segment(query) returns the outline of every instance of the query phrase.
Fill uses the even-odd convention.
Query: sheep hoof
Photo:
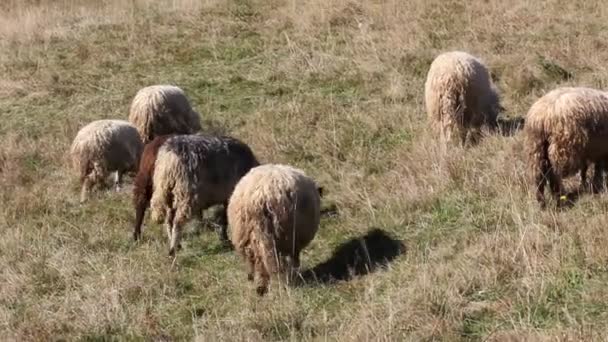
[[[174,248],[172,248],[168,251],[170,252],[168,253],[170,257],[175,257],[176,252]]]
[[[256,288],[256,292],[258,296],[264,296],[267,292],[267,287],[263,286],[259,286]]]
[[[254,275],[252,273],[248,273],[247,276],[247,280],[249,281],[253,281],[254,279]]]

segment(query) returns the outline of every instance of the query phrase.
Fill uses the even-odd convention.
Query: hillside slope
[[[293,340],[598,340],[608,338],[608,235],[605,231],[607,195],[584,195],[571,210],[540,211],[526,183],[521,134],[489,137],[478,147],[442,153],[427,125],[422,96],[426,72],[434,56],[446,50],[464,50],[481,57],[489,65],[509,116],[520,116],[545,92],[563,84],[605,88],[608,77],[608,11],[602,1],[504,1],[408,0],[364,1],[160,0],[59,0],[54,2],[9,0],[0,4],[0,246],[0,334],[9,340],[104,339]],[[66,152],[79,127],[98,118],[127,118],[130,101],[139,87],[164,83],[176,84],[185,90],[208,130],[229,133],[248,143],[263,162],[289,163],[307,171],[325,187],[324,207],[337,209],[323,218],[317,237],[302,255],[303,268],[317,270],[319,280],[287,291],[275,287],[261,300],[246,280],[245,267],[233,253],[224,249],[215,235],[191,222],[175,264],[167,257],[167,241],[161,226],[146,224],[143,241],[135,245],[130,239],[133,216],[129,187],[121,193],[97,192],[87,204],[79,206],[77,178],[66,164]],[[400,254],[381,269],[365,270],[360,260]],[[358,275],[353,277],[343,272],[349,258],[358,261]],[[393,238],[404,241],[405,251],[400,253]],[[329,274],[343,278],[338,282],[326,281]]]

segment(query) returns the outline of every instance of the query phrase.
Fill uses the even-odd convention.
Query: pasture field
[[[10,341],[81,340],[316,341],[410,340],[549,341],[608,340],[608,240],[606,215],[607,195],[583,195],[570,210],[540,210],[528,186],[521,131],[511,137],[489,136],[476,148],[441,150],[427,123],[423,100],[425,75],[433,58],[442,51],[464,50],[480,57],[489,67],[509,117],[521,117],[538,97],[557,86],[576,85],[607,89],[608,76],[608,10],[603,1],[451,0],[54,0],[2,0],[0,8],[0,339]],[[130,185],[121,192],[96,192],[84,206],[78,203],[79,185],[67,162],[67,150],[79,127],[100,118],[127,118],[130,101],[140,87],[167,82],[182,87],[201,116],[205,130],[233,135],[249,144],[262,162],[288,163],[303,169],[326,188],[320,232],[302,255],[304,275],[316,270],[317,278],[288,291],[274,285],[267,296],[259,299],[246,277],[244,263],[220,243],[215,234],[192,221],[175,262],[170,259],[163,227],[146,222],[141,243],[131,241],[132,215]],[[578,178],[566,182],[573,188]]]

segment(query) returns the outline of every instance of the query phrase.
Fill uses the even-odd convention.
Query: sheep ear
[[[324,189],[324,187],[320,186],[318,186],[317,189],[318,192],[320,197],[323,197]]]

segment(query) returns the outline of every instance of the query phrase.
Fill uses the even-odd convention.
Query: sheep
[[[182,89],[178,87],[170,85],[154,85],[140,89],[133,99],[130,107],[129,120],[138,130],[144,143],[151,141],[155,136],[171,134],[190,134],[195,133],[201,130],[200,118],[199,114],[192,109],[188,99]]]
[[[155,162],[156,162],[158,151],[160,148],[166,141],[166,140],[175,135],[162,135],[156,137],[144,146],[143,152],[140,161],[138,171],[135,177],[133,192],[133,204],[136,212],[133,233],[133,238],[136,242],[141,236],[141,228],[146,210],[149,205],[153,190],[152,183]]]
[[[589,163],[595,163],[595,173],[593,183],[595,187],[601,186],[605,162],[608,157],[608,94],[595,89],[580,87],[562,87],[549,92],[535,102],[528,111],[524,129],[526,154],[528,158],[528,168],[536,190],[536,198],[541,207],[545,207],[544,191],[546,183],[550,185],[551,192],[556,199],[565,199],[561,179],[572,175],[580,170],[582,185],[586,187],[586,173]]]
[[[451,142],[455,135],[461,142],[464,146],[468,135],[470,143],[474,144],[478,142],[482,126],[486,126],[490,131],[495,131],[497,127],[497,116],[502,109],[497,91],[491,80],[487,67],[477,58],[465,52],[455,51],[441,54],[432,62],[428,72],[425,87],[425,103],[428,118],[433,129],[439,133],[443,142]]]
[[[313,239],[318,229],[320,221],[320,199],[321,189],[312,178],[308,177],[303,171],[287,165],[275,164],[266,164],[252,169],[239,182],[235,188],[228,205],[228,221],[230,229],[230,239],[235,249],[248,265],[248,280],[255,281],[257,294],[261,296],[267,292],[270,276],[274,274],[286,276],[289,284],[295,271],[300,265],[300,253]]]
[[[135,127],[126,121],[105,119],[91,122],[79,130],[71,146],[70,153],[73,168],[80,174],[80,182],[82,186],[80,200],[81,204],[86,201],[91,188],[96,185],[101,185],[110,172],[116,172],[114,182],[117,191],[120,191],[123,173],[136,171],[143,148],[143,144]]]
[[[226,208],[231,194],[235,186],[242,176],[259,163],[250,148],[244,143],[232,137],[195,134],[197,135],[179,135],[168,139],[159,149],[153,172],[152,183],[153,190],[150,204],[152,220],[158,223],[164,220],[170,244],[169,255],[174,256],[180,244],[182,226],[194,215],[198,215],[204,210],[216,204],[222,204]],[[219,232],[222,241],[228,241],[225,225]]]

